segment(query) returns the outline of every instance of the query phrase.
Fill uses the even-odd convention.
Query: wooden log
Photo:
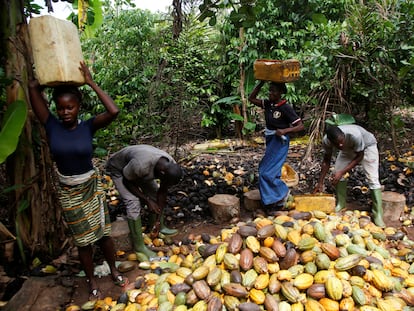
[[[210,210],[214,219],[216,223],[220,223],[227,222],[235,218],[238,218],[240,214],[240,202],[239,198],[233,195],[223,194],[216,194],[208,199]]]
[[[256,190],[251,190],[243,194],[243,206],[246,210],[250,211],[254,211],[261,208],[261,199],[260,192],[257,188]]]
[[[382,201],[383,205],[384,217],[383,216],[384,221],[399,221],[402,214],[403,214],[406,203],[406,199],[404,195],[396,192],[389,191],[385,191],[383,192],[382,193]]]

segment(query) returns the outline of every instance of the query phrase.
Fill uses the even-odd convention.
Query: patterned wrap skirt
[[[74,239],[75,246],[83,247],[94,243],[99,240],[104,236],[109,236],[111,232],[111,224],[100,174],[96,168],[82,175],[68,176],[64,176],[58,173],[59,181],[58,193],[63,211],[63,216]]]

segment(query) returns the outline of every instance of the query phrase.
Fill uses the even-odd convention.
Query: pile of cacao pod
[[[133,289],[127,291],[105,308],[103,301],[89,302],[82,309],[99,310],[162,310],[215,310],[324,311],[386,311],[414,309],[414,243],[402,232],[390,227],[382,229],[372,223],[366,213],[358,211],[347,211],[342,215],[328,215],[322,211],[302,212],[291,210],[274,217],[258,218],[222,230],[220,236],[215,237],[205,236],[197,237],[191,245],[171,245],[164,261],[154,262],[147,261],[140,253],[135,257],[142,261],[136,264],[142,269],[147,269],[147,273],[137,278]]]

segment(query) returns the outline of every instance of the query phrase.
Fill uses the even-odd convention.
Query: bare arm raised
[[[105,107],[106,111],[97,115],[94,120],[94,125],[96,129],[102,128],[106,126],[112,122],[116,118],[119,113],[119,109],[116,105],[112,98],[97,85],[92,78],[92,76],[89,69],[84,62],[80,62],[80,69],[84,75],[86,84],[90,86],[94,90]]]
[[[250,102],[259,107],[263,108],[263,102],[262,100],[257,98],[257,96],[259,92],[263,86],[265,82],[264,81],[260,81],[253,90],[251,94],[250,94],[248,98]]]
[[[29,84],[29,92],[31,104],[33,110],[36,116],[42,124],[45,124],[49,116],[50,112],[48,107],[48,103],[43,93],[43,91],[44,87],[43,87],[39,84],[38,80],[32,80]]]

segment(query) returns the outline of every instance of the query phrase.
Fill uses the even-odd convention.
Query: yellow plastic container
[[[297,59],[279,60],[259,59],[254,62],[254,75],[255,79],[260,80],[278,82],[290,82],[298,80],[300,76],[300,63]]]
[[[295,195],[294,197],[295,209],[299,211],[312,211],[317,210],[322,211],[326,213],[330,213],[334,212],[336,203],[335,196],[331,194],[307,194],[303,195]]]
[[[29,30],[36,76],[41,85],[54,86],[65,84],[83,85],[85,81],[83,74],[79,69],[80,62],[84,60],[83,56],[77,27],[71,22],[53,17],[49,15],[35,17],[30,19]]]

